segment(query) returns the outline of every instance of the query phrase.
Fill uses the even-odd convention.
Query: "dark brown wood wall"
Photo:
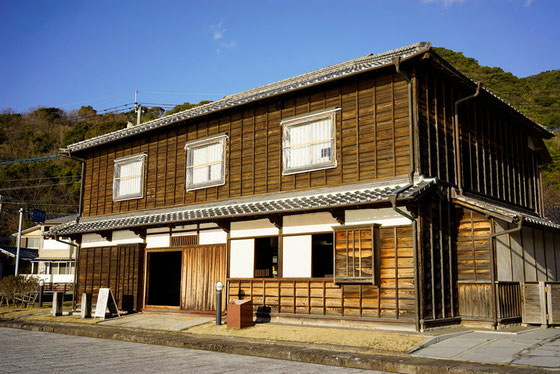
[[[184,273],[182,284],[182,300],[181,304],[183,309],[191,310],[206,311],[216,310],[216,294],[215,285],[217,281],[225,282],[226,278],[226,265],[227,261],[226,256],[227,252],[226,245],[202,245],[200,246],[191,246],[187,247],[183,250],[182,269]],[[223,294],[222,307],[225,311],[225,291]]]
[[[96,302],[99,289],[109,287],[114,294],[119,310],[140,311],[142,303],[144,244],[136,244],[107,247],[81,248],[78,261],[78,274],[77,293],[78,297],[85,292],[92,294],[94,303]]]
[[[407,321],[414,321],[416,313],[415,306],[414,269],[412,247],[412,229],[408,226],[380,227],[380,280],[378,285],[366,284],[333,284],[332,278],[292,279],[288,278],[278,279],[271,278],[251,279],[229,279],[229,301],[240,298],[252,299],[254,307],[265,306],[270,307],[272,312],[279,313],[353,317],[358,316],[376,319],[401,319]]]
[[[455,317],[457,312],[456,263],[456,257],[454,253],[454,227],[455,213],[448,202],[436,195],[432,197],[424,199],[420,205],[419,254],[419,273],[421,314],[420,319],[425,320],[432,320]]]
[[[91,216],[173,206],[282,191],[306,189],[405,175],[409,168],[408,103],[407,85],[400,76],[392,73],[369,73],[333,84],[283,96],[273,101],[246,106],[165,129],[152,131],[134,139],[97,148],[85,155],[85,180],[83,200],[83,216]],[[332,107],[343,108],[336,115],[336,151],[338,166],[332,169],[282,176],[281,162],[281,134],[280,121],[286,118]],[[223,133],[229,134],[226,164],[226,185],[185,192],[185,142]],[[147,152],[147,164],[143,198],[113,203],[112,191],[114,159],[141,152]]]
[[[488,320],[492,319],[492,281],[490,244],[491,224],[490,219],[480,213],[467,209],[457,208],[456,212],[457,218],[456,244],[457,260],[458,294],[459,313],[462,318],[470,318]],[[502,309],[506,308],[507,304],[503,304]],[[496,291],[502,291],[501,287]]]
[[[457,255],[458,277],[458,281],[491,281],[491,277],[490,238],[490,220],[482,214],[466,209],[460,209],[457,213],[458,218],[457,231]]]
[[[537,159],[535,154],[528,146],[529,131],[525,125],[483,94],[480,96],[459,104],[460,148],[462,163],[461,174],[465,191],[492,197],[499,200],[536,211],[539,202]],[[421,171],[426,176],[435,177],[453,184],[457,185],[457,174],[455,162],[453,119],[455,101],[474,93],[474,89],[466,90],[456,82],[433,70],[421,69],[418,75],[418,106]]]

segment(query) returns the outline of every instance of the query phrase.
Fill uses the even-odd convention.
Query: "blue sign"
[[[46,212],[42,210],[36,209],[34,208],[32,212],[32,219],[30,219],[34,222],[45,222],[46,216]]]

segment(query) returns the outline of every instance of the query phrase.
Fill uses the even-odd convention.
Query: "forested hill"
[[[25,113],[15,113],[5,108],[0,115],[0,160],[12,160],[57,153],[60,148],[71,143],[126,127],[127,122],[136,122],[133,110],[118,113],[98,112],[88,105],[76,110],[67,112],[57,108],[36,108]],[[2,209],[0,215],[0,240],[5,239],[17,229],[17,210],[21,207],[26,209],[36,207],[47,211],[47,217],[52,218],[69,213],[77,213],[80,184],[80,160],[61,159],[35,163],[16,162],[6,166],[0,163],[0,190]],[[554,70],[523,78],[519,78],[497,67],[482,66],[474,59],[444,48],[435,48],[436,52],[472,79],[483,82],[485,86],[515,106],[529,117],[555,131],[560,131],[560,70]],[[547,142],[554,161],[544,172],[546,203],[548,207],[560,204],[560,140],[555,138]],[[149,108],[143,115],[143,122],[205,103],[191,104],[187,102],[168,111],[158,107]],[[32,226],[33,222],[25,221],[25,227]]]

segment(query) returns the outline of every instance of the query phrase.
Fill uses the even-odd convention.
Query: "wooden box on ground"
[[[253,306],[251,300],[235,300],[228,305],[227,316],[227,328],[244,328],[253,326]]]

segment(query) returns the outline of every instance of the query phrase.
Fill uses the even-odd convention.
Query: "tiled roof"
[[[140,124],[132,127],[119,130],[69,145],[62,152],[74,152],[141,133],[187,119],[197,117],[228,108],[281,94],[337,79],[357,73],[375,69],[392,64],[392,57],[398,57],[405,59],[418,55],[429,50],[432,45],[428,42],[422,42],[378,54],[371,54],[290,78],[228,96],[214,102]]]
[[[75,221],[78,216],[78,214],[69,214],[71,215],[67,215],[49,219],[45,221],[45,224],[60,224],[72,221]]]
[[[54,227],[45,235],[50,236],[64,236],[74,234],[160,225],[165,224],[177,224],[192,221],[200,221],[227,218],[318,210],[372,203],[389,200],[387,198],[408,184],[406,180],[389,182],[362,184],[337,188],[324,188],[310,191],[276,194],[266,197],[254,197],[241,200],[231,200],[202,205],[194,205],[176,208],[141,212],[117,216],[94,217],[83,219],[78,223],[74,222]],[[425,192],[437,183],[433,179],[420,179],[398,196],[402,198],[414,198]]]
[[[557,224],[548,219],[540,217],[524,212],[491,204],[475,198],[463,196],[458,196],[453,199],[459,202],[463,202],[474,207],[477,207],[489,213],[490,215],[495,214],[504,217],[509,217],[512,221],[518,218],[522,218],[524,221],[534,225],[547,227],[550,228],[560,230],[560,224]]]
[[[20,259],[23,260],[30,260],[34,259],[38,257],[38,250],[34,249],[22,248],[20,248]],[[17,254],[17,247],[5,246],[0,246],[0,253],[1,253],[9,257],[15,258]]]

